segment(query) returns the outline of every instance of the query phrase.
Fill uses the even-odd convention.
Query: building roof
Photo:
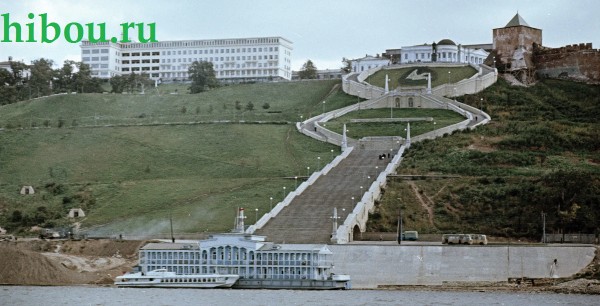
[[[198,250],[199,248],[198,244],[196,243],[149,243],[147,244],[140,249],[144,250]]]
[[[438,42],[438,45],[452,45],[456,46],[456,43],[449,39],[443,39]]]
[[[525,26],[530,27],[524,19],[517,13],[507,24],[505,27],[506,27]]]

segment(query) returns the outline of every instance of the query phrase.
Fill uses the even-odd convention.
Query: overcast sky
[[[292,69],[297,71],[308,58],[320,69],[341,67],[341,57],[355,58],[384,52],[388,49],[438,41],[447,37],[460,44],[492,43],[492,28],[503,27],[518,12],[530,26],[543,29],[543,46],[554,47],[590,41],[595,48],[600,48],[600,0],[548,0],[538,1],[516,0],[492,1],[456,0],[448,1],[418,0],[346,0],[342,1],[322,0],[253,0],[175,1],[153,0],[137,1],[117,0],[78,0],[18,1],[0,1],[0,14],[9,13],[11,22],[20,22],[26,32],[25,23],[33,22],[26,15],[31,12],[35,14],[36,37],[39,41],[40,14],[47,13],[49,21],[54,21],[63,27],[70,22],[89,23],[106,23],[109,36],[118,36],[121,22],[156,22],[156,37],[158,41],[189,39],[238,38],[265,36],[281,36],[293,41]],[[0,61],[5,61],[9,56],[27,62],[42,57],[51,59],[60,64],[66,59],[81,61],[79,44],[70,44],[62,38],[51,44],[0,42]],[[3,19],[0,19],[0,34],[3,38]]]

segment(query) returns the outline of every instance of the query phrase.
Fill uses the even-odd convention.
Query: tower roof
[[[524,26],[530,27],[524,19],[517,13],[507,24],[505,27]]]

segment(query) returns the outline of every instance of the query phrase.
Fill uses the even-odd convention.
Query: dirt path
[[[409,185],[413,191],[418,200],[422,207],[426,210],[428,214],[428,218],[430,225],[434,226],[433,219],[433,203],[430,205],[427,204],[423,197],[419,192],[418,188],[414,182],[408,182]]]

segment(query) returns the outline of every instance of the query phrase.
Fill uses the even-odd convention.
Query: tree
[[[262,106],[263,110],[264,108],[265,110],[270,108],[270,104],[267,102],[265,102]]]
[[[52,68],[53,64],[52,60],[41,58],[32,62],[31,69],[31,74],[30,85],[38,97],[48,95],[52,93],[52,88],[51,90],[52,83],[55,73]]]
[[[245,109],[248,111],[253,111],[254,109],[254,105],[250,100],[247,104]]]
[[[127,77],[118,75],[111,77],[109,82],[111,86],[112,90],[110,90],[114,93],[121,93],[126,90],[127,84]]]
[[[55,73],[56,78],[53,84],[53,91],[57,93],[63,92],[67,92],[72,91],[73,80],[75,64],[75,61],[65,60],[62,68],[56,70]]]
[[[10,64],[11,69],[12,73],[12,79],[10,85],[19,85],[23,84],[26,80],[24,78],[24,71],[28,69],[28,65],[27,65],[22,62],[15,61],[11,61]]]
[[[301,69],[298,74],[299,78],[302,79],[316,79],[317,77],[317,69],[311,60],[307,60],[307,62],[303,64],[302,68]]]
[[[75,64],[78,70],[73,76],[72,91],[78,91],[82,93],[87,92],[101,92],[102,90],[99,84],[99,78],[92,78],[91,74],[91,70],[89,65],[81,62],[76,62]]]
[[[0,105],[15,103],[19,100],[18,97],[17,86],[11,85],[13,81],[13,77],[11,73],[4,69],[0,69]]]
[[[350,73],[352,71],[352,67],[351,62],[350,60],[344,57],[342,60],[343,66],[341,69],[346,73]]]
[[[189,89],[192,94],[203,92],[210,88],[214,88],[219,86],[218,80],[216,78],[215,73],[212,62],[202,61],[195,61],[188,69],[188,73],[192,81],[192,83]]]

